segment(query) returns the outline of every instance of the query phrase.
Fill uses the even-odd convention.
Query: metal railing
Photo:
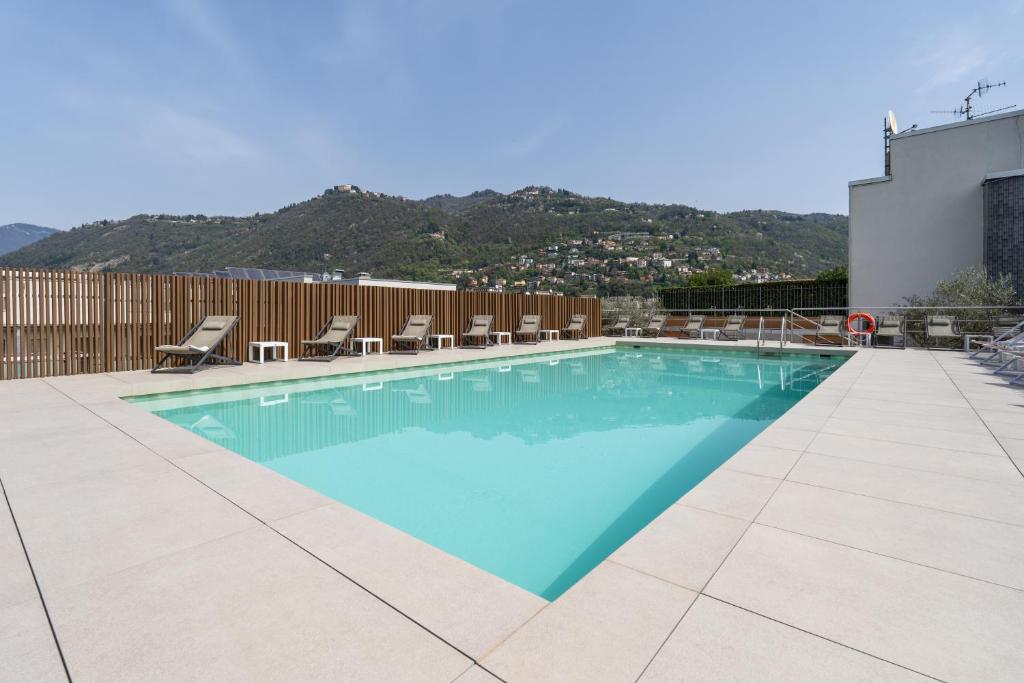
[[[810,336],[816,337],[810,343],[826,342],[836,336],[819,337],[821,318],[826,315],[844,317],[835,346],[878,345],[876,336],[863,334],[866,330],[863,323],[857,323],[852,334],[847,329],[845,317],[854,312],[869,313],[879,322],[883,316],[894,316],[899,319],[902,341],[897,348],[945,348],[962,350],[968,337],[996,337],[1011,325],[1000,325],[1000,318],[1014,318],[1014,322],[1024,320],[1024,305],[998,306],[897,306],[845,308],[747,309],[651,309],[650,314],[662,314],[679,317],[698,315],[722,319],[730,315],[745,315],[749,321],[757,320],[756,326],[749,322],[744,336],[749,339],[752,335],[758,352],[767,348],[777,332],[780,350],[788,343],[799,341],[807,343]],[[952,317],[954,336],[939,338],[929,338],[927,332],[927,318],[937,314]],[[606,318],[613,319],[621,312],[614,308],[604,308]],[[765,323],[777,319],[777,328]],[[671,320],[665,331],[672,332]],[[886,343],[886,347],[898,345]]]

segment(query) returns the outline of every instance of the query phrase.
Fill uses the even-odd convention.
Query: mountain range
[[[14,251],[50,236],[58,231],[54,229],[26,223],[12,223],[0,226],[0,255]]]
[[[679,284],[688,272],[713,266],[739,270],[753,269],[806,277],[846,261],[847,225],[846,216],[759,210],[719,213],[676,204],[631,203],[534,186],[506,194],[487,189],[464,196],[440,195],[417,201],[340,184],[313,198],[271,212],[244,217],[148,214],[91,223],[55,234],[0,257],[0,264],[66,269],[148,272],[206,272],[230,265],[320,272],[342,267],[346,272],[369,271],[376,276],[445,281],[488,279],[485,275],[545,278],[567,291],[601,287],[617,278],[660,284]]]

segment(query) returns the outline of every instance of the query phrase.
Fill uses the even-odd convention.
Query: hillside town
[[[506,262],[475,269],[455,268],[447,274],[463,288],[468,290],[613,294],[634,294],[655,286],[680,286],[699,274],[717,272],[719,278],[728,277],[735,283],[757,283],[792,279],[791,273],[773,271],[763,266],[751,265],[748,259],[732,258],[716,246],[701,246],[702,238],[675,233],[660,234],[637,230],[560,241],[538,250],[513,256]]]

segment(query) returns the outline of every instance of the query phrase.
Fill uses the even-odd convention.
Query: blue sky
[[[881,117],[892,107],[902,124],[938,125],[953,119],[928,112],[956,106],[978,77],[1010,82],[981,101],[983,107],[1024,102],[1024,0],[877,3],[612,2],[425,1],[307,2],[29,2],[0,0],[0,224],[21,221],[65,228],[92,220],[160,212],[244,215],[308,198],[333,184],[351,182],[370,189],[413,197],[542,184],[631,201],[679,202],[722,211],[755,208],[846,213],[849,179],[881,175]]]

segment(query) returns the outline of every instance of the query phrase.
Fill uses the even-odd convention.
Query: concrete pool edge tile
[[[638,683],[655,683],[684,680],[691,681],[745,681],[764,680],[768,671],[772,681],[926,681],[931,679],[891,663],[703,594],[698,598],[640,678]]]
[[[1024,623],[1018,618],[1024,607],[1024,592],[755,523],[704,590],[707,595],[910,669],[944,680],[1009,680],[1024,664],[1024,655],[1016,645],[1024,635]]]
[[[314,680],[450,680],[463,673],[473,661],[263,524],[103,577],[52,592],[47,601],[73,677],[88,680]]]
[[[698,593],[609,561],[604,561],[482,659],[482,664],[505,680],[547,680],[556,681],[635,680],[696,598]]]
[[[478,660],[548,605],[547,601],[459,558],[339,502],[271,522],[270,527],[395,608]]]

